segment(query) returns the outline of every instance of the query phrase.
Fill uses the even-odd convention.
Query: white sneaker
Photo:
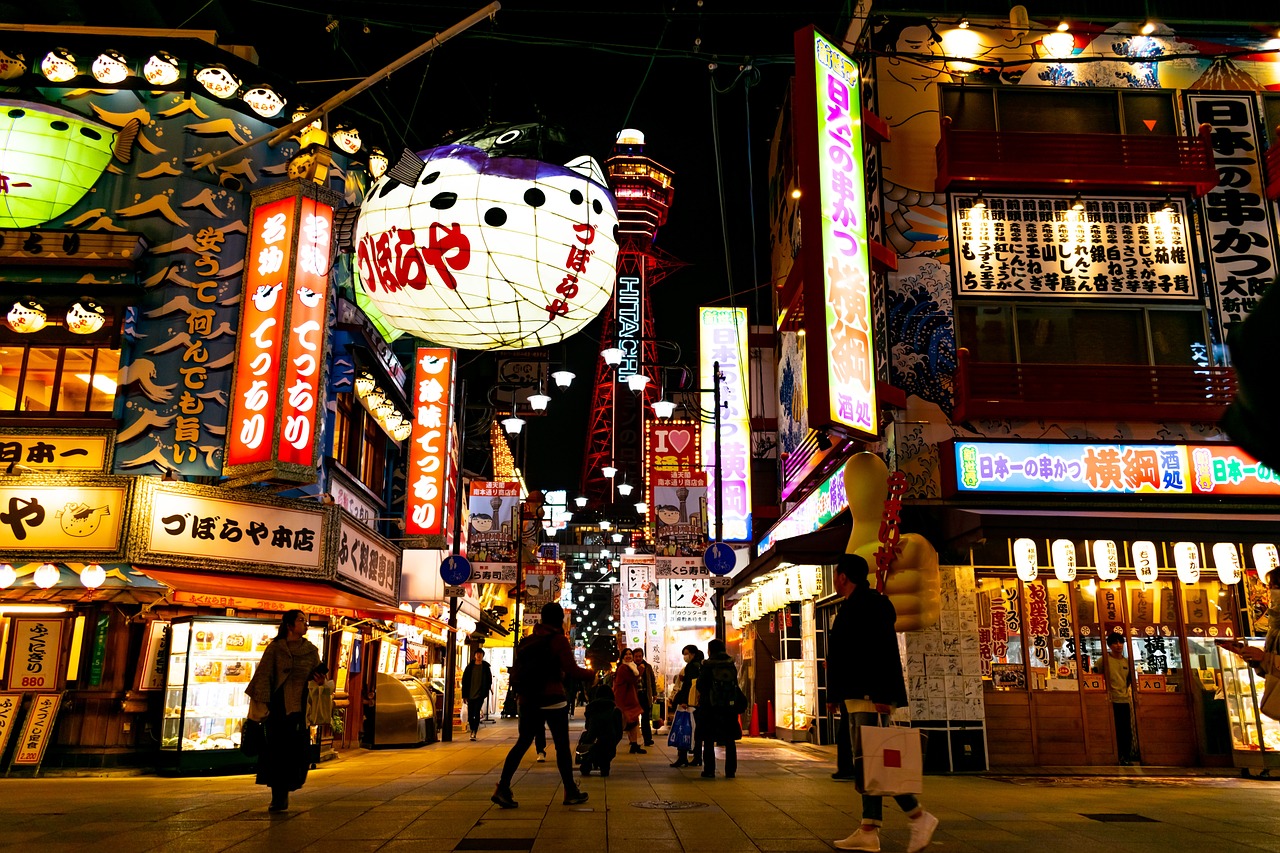
[[[546,752],[538,752],[536,760],[537,762],[541,763],[546,761]],[[936,826],[936,819],[935,824]]]
[[[917,853],[929,846],[933,835],[939,823],[938,819],[930,813],[925,812],[919,817],[909,821],[910,831],[910,837],[906,853]]]
[[[881,851],[879,830],[866,830],[861,827],[848,837],[832,842],[837,849],[846,850]]]
[[[471,741],[475,741],[477,740],[477,736],[475,732],[471,732],[473,733],[470,733],[470,739]]]

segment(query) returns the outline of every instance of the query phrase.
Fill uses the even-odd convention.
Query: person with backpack
[[[724,642],[718,638],[708,641],[708,658],[701,666],[694,684],[697,697],[697,707],[695,713],[696,728],[703,745],[703,769],[700,775],[704,778],[714,778],[716,764],[715,745],[723,743],[725,750],[725,778],[733,779],[736,774],[736,742],[743,736],[738,716],[745,707],[745,697],[738,685],[738,676],[735,663],[727,653]]]
[[[616,756],[617,746],[624,731],[622,715],[614,701],[612,689],[604,684],[596,687],[592,699],[584,708],[584,730],[579,742],[577,754],[581,772],[584,776],[590,774],[593,769],[599,769],[602,777],[609,777],[612,759]]]
[[[573,775],[573,761],[568,734],[568,704],[564,683],[566,677],[593,680],[596,673],[577,666],[564,629],[564,611],[558,602],[549,602],[541,608],[540,621],[531,634],[520,642],[511,676],[512,688],[518,698],[519,707],[517,740],[506,757],[501,776],[490,800],[504,809],[519,807],[511,789],[511,781],[520,763],[544,725],[550,730],[557,755],[557,765],[565,791],[563,804],[576,805],[587,801],[588,795],[578,787]]]

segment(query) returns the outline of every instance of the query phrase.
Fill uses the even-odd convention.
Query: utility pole
[[[721,382],[723,378],[720,369],[720,364],[718,360],[713,363],[714,446],[714,462],[715,538],[717,544],[723,541],[723,486],[721,448]],[[715,592],[716,608],[716,620],[715,625],[716,637],[726,643],[726,632],[724,606],[725,593],[723,588],[717,588]]]
[[[459,601],[456,595],[449,598],[449,628],[446,645],[444,709],[440,738],[442,742],[452,742],[454,708],[456,704],[455,686],[457,647],[457,633]],[[458,556],[460,552],[463,485],[462,481],[465,438],[465,417],[466,379],[459,379],[456,417],[458,442],[458,477],[455,485],[453,529],[454,541],[452,551],[453,556]]]

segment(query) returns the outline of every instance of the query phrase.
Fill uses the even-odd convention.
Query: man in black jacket
[[[644,659],[643,647],[637,647],[632,650],[633,660],[637,667],[639,677],[637,687],[637,692],[641,707],[641,722],[644,745],[650,746],[654,745],[651,723],[652,706],[656,693],[656,680],[652,667]]]
[[[907,703],[906,689],[895,630],[896,612],[892,602],[869,584],[867,562],[856,554],[843,554],[837,563],[833,577],[836,591],[845,598],[829,631],[827,656],[828,708],[833,711],[839,707],[850,716],[850,725],[853,731],[855,764],[861,776],[861,744],[858,735],[860,726],[879,726],[882,716]],[[863,794],[862,799],[862,820],[859,829],[846,838],[834,842],[836,849],[879,851],[883,808],[882,797]],[[938,824],[937,818],[922,808],[914,795],[907,794],[893,797],[910,819],[911,834],[907,853],[916,853],[927,847]]]
[[[484,659],[484,649],[476,648],[473,654],[473,661],[466,666],[462,675],[463,695],[467,705],[470,740],[476,741],[483,705],[488,698],[492,687],[492,678],[491,667]]]

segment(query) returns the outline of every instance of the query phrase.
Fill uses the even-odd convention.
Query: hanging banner
[[[625,614],[630,614],[647,608],[652,609],[658,607],[658,594],[653,555],[624,555],[620,559],[620,576],[619,591],[621,611]]]
[[[1251,92],[1227,93],[1186,93],[1187,114],[1192,131],[1202,125],[1210,126],[1213,155],[1220,183],[1200,200],[1213,281],[1218,324],[1222,339],[1228,339],[1233,328],[1248,316],[1277,273],[1274,228],[1271,205],[1266,199],[1261,159],[1266,143],[1259,130],[1256,96]]]
[[[565,565],[563,561],[552,559],[542,559],[537,563],[524,568],[525,599],[523,607],[526,615],[539,616],[541,608],[548,603],[560,601],[564,585],[564,575]]]
[[[0,693],[0,757],[4,756],[8,742],[15,725],[18,712],[21,705],[23,694],[19,692]]]
[[[516,583],[516,546],[517,514],[520,502],[520,483],[514,482],[471,481],[468,502],[469,520],[465,552],[472,565],[471,583]]]
[[[1043,196],[1018,194],[983,196],[983,206],[975,207],[975,197],[951,196],[952,233],[959,240],[955,254],[957,296],[1101,298],[1198,299],[1194,258],[1190,250],[1186,202],[1173,198],[1166,203],[1151,198]],[[1076,198],[1083,202],[1082,210],[1072,206]]]
[[[406,465],[407,487],[405,501],[405,537],[417,538],[409,548],[443,548],[449,524],[446,497],[453,491],[446,479],[451,469],[447,464],[449,453],[449,438],[453,415],[452,401],[454,390],[454,351],[447,348],[418,347],[416,354],[412,403],[414,411]]]
[[[707,532],[707,474],[703,471],[654,471],[652,477],[653,503],[651,508],[654,521],[653,538],[655,545],[655,562],[659,577],[708,576],[701,560],[709,543]]]
[[[1280,496],[1280,475],[1234,446],[1223,444],[1154,444],[1150,445],[1072,442],[1054,443],[979,441],[954,441],[939,448],[944,461],[950,449],[953,462],[943,465],[944,491],[954,493],[1022,492],[1064,494],[1136,494],[1264,496]]]
[[[724,501],[722,531],[723,541],[750,541],[752,537],[751,522],[751,423],[746,381],[749,325],[746,308],[719,308],[701,307],[700,312],[700,376],[702,389],[710,389],[719,382],[721,411],[718,434],[713,425],[704,424],[702,431],[702,453],[705,468],[714,468],[718,442],[721,468],[720,478]],[[701,408],[707,412],[715,412],[715,395],[705,390],[701,396]],[[716,495],[709,495],[711,513],[708,531],[715,531]],[[722,376],[718,379],[714,374],[717,362]]]
[[[140,652],[135,679],[135,690],[144,691],[161,689],[165,683],[165,672],[167,664],[170,632],[170,622],[163,620],[153,620],[147,623],[143,644]]]
[[[648,512],[644,514],[646,527],[652,522],[654,506],[653,479],[655,471],[680,471],[701,469],[699,436],[701,424],[690,420],[654,419],[647,422],[645,428],[644,472],[645,496]]]

